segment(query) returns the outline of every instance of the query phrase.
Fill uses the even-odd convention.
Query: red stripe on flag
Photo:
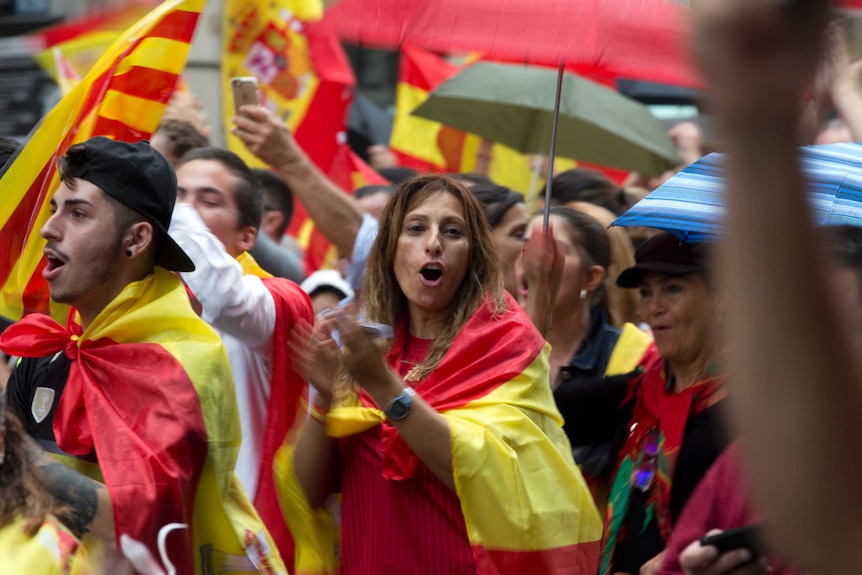
[[[132,128],[123,122],[98,116],[94,128],[93,133],[100,136],[104,136],[118,141],[131,142],[136,142],[144,139],[148,139],[151,136],[151,132],[142,131]]]
[[[165,103],[170,99],[179,76],[170,72],[137,66],[131,68],[128,72],[111,78],[110,89],[129,95],[161,103]]]
[[[346,86],[354,86],[356,82],[352,68],[346,56],[339,40],[326,20],[315,23],[304,23],[305,36],[308,42],[309,55],[316,73],[321,81],[340,83]]]
[[[404,152],[404,151],[392,148],[392,152],[398,159],[398,165],[401,167],[405,167],[412,168],[420,172],[438,173],[442,173],[446,171],[442,167]]]
[[[428,92],[432,91],[435,87],[455,74],[459,68],[432,53],[419,49],[406,47],[402,49],[401,68],[399,74],[399,81]]]
[[[584,542],[564,547],[534,551],[521,551],[489,550],[479,546],[472,547],[478,573],[499,573],[503,574],[528,573],[537,575],[567,573],[574,574],[594,573],[598,564],[600,541]]]
[[[169,13],[159,22],[155,26],[146,36],[149,37],[158,37],[185,43],[190,44],[194,34],[199,13],[186,11],[175,10]]]
[[[25,243],[31,232],[32,220],[38,212],[43,202],[44,194],[47,190],[43,190],[41,185],[46,179],[47,175],[53,168],[53,158],[41,171],[0,231],[0,246],[3,246],[3,255],[0,259],[0,285],[6,283],[14,266],[21,256]]]
[[[23,314],[27,315],[31,313],[50,313],[50,292],[46,281],[42,276],[42,272],[48,262],[42,258],[24,290],[22,298],[23,310]]]

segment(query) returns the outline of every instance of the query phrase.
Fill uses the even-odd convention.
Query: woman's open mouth
[[[441,267],[434,265],[425,265],[420,271],[420,280],[422,284],[429,287],[433,287],[439,284],[442,280],[443,270]]]

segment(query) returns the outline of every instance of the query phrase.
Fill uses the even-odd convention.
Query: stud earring
[[[583,300],[585,299],[588,293],[588,290],[586,289],[582,289],[580,292],[580,299]]]
[[[133,254],[132,250],[128,249],[125,252],[125,254],[126,256],[131,258],[133,255]]]

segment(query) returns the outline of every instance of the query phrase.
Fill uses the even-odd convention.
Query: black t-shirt
[[[62,451],[57,444],[53,427],[54,415],[68,378],[71,364],[71,360],[61,351],[53,356],[42,358],[21,358],[10,376],[7,386],[6,397],[9,410],[20,419],[26,432],[35,439],[46,450],[52,453],[92,462],[96,461],[95,453],[88,456],[73,456]]]

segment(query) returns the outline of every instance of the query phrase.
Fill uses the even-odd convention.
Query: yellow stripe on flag
[[[158,70],[178,75],[184,70],[188,52],[190,48],[189,44],[165,38],[158,37],[156,38],[146,38],[141,42],[136,50],[123,60],[117,68],[116,75],[125,73],[134,67],[153,68],[153,62],[159,62]]]
[[[122,122],[131,128],[146,132],[152,127],[152,117],[161,117],[166,104],[112,90],[108,90],[105,95],[100,110],[101,117]]]
[[[471,542],[487,549],[515,551],[537,551],[597,541],[601,538],[602,523],[584,479],[575,467],[569,442],[561,428],[562,419],[556,408],[550,413],[546,407],[555,405],[548,382],[548,357],[551,347],[546,345],[543,351],[524,372],[487,395],[460,408],[442,413],[451,430],[454,479]]]
[[[446,161],[438,146],[437,135],[442,127],[440,123],[410,114],[429,97],[428,92],[404,82],[399,82],[396,91],[396,110],[390,142],[392,148],[442,168],[446,167]]]

